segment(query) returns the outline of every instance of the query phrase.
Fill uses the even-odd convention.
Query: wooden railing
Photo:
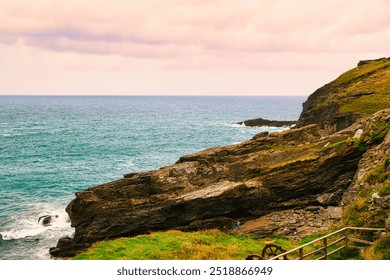
[[[360,246],[356,246],[355,243],[358,243],[366,245],[372,245],[373,242],[357,238],[350,236],[350,231],[370,231],[383,232],[387,230],[384,228],[370,228],[350,227],[346,227],[332,233],[307,243],[301,246],[278,255],[269,259],[270,260],[284,259],[286,255],[289,259],[293,259],[302,260],[307,259],[312,256],[316,257],[313,259],[322,260],[326,260],[330,256],[346,248],[361,248]],[[311,245],[317,245],[318,243],[322,244],[322,247],[313,249]],[[311,251],[307,249],[312,249]]]

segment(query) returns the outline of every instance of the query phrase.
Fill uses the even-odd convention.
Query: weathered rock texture
[[[301,117],[299,127],[278,133],[267,134],[262,133],[238,145],[214,148],[181,157],[177,163],[154,171],[126,174],[123,179],[90,188],[84,191],[76,193],[76,197],[66,208],[75,231],[74,237],[61,239],[56,248],[51,249],[51,255],[63,257],[72,256],[97,241],[147,233],[153,231],[170,229],[191,230],[210,228],[229,228],[231,224],[240,221],[244,232],[265,236],[275,233],[298,237],[328,227],[341,218],[341,202],[348,203],[348,196],[356,195],[356,173],[360,163],[360,170],[364,170],[369,158],[373,156],[370,151],[377,149],[388,154],[388,150],[377,136],[388,132],[390,110],[385,110],[371,116],[355,121],[356,116],[344,123],[338,117],[323,115],[323,119],[331,125],[335,120],[336,129],[329,129],[317,114],[322,113],[309,105],[318,103],[317,99],[323,100],[322,95],[317,91],[307,102]],[[353,181],[353,188],[349,189]]]

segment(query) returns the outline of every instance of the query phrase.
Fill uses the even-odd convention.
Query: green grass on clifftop
[[[149,235],[143,235],[132,238],[121,238],[113,241],[101,242],[92,247],[88,252],[79,255],[74,259],[96,259],[105,260],[109,259],[156,260],[181,260],[200,259],[245,259],[246,256],[261,251],[264,246],[264,242],[262,240],[239,235],[228,234],[215,230],[193,232],[187,233],[172,230],[165,232],[156,232]]]
[[[262,250],[266,244],[267,240],[251,237],[245,235],[224,233],[218,230],[208,230],[193,232],[184,232],[171,230],[166,232],[156,232],[149,235],[142,235],[131,238],[122,238],[110,241],[106,241],[98,243],[92,247],[87,252],[79,254],[74,258],[77,260],[175,260],[244,260],[248,255],[255,254],[261,254]],[[297,246],[291,241],[281,237],[280,242],[274,242],[280,245],[284,248],[289,249]]]
[[[357,113],[361,115],[368,115],[383,109],[390,108],[390,60],[381,60],[377,61],[372,61],[366,64],[357,67],[343,74],[333,82],[336,87],[334,87],[336,95],[334,95],[336,99],[340,99],[340,112],[345,113]]]

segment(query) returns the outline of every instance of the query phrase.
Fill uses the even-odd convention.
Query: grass
[[[347,114],[351,113],[366,116],[383,109],[390,108],[390,60],[381,60],[377,61],[372,61],[364,65],[359,66],[347,71],[329,84],[330,99],[326,102],[340,104],[339,112],[343,114]]]
[[[294,247],[295,243],[291,240],[280,238],[273,240],[261,239],[244,235],[224,233],[218,230],[209,230],[193,232],[184,232],[171,230],[166,232],[156,232],[149,235],[143,235],[131,238],[121,238],[110,241],[104,241],[96,244],[87,251],[76,256],[75,260],[176,260],[244,260],[248,255],[255,254],[261,254],[263,247],[269,242],[274,242],[289,249]]]
[[[387,233],[374,243],[374,245],[370,247],[363,250],[362,250],[361,254],[364,259],[369,260],[390,260],[390,233]]]
[[[390,194],[390,158],[386,158],[381,165],[375,168],[363,178],[362,183],[365,183],[366,187],[360,191],[356,200],[345,208],[342,219],[344,226],[371,227],[377,227],[381,228],[385,226],[385,221],[388,216],[388,211],[380,208],[374,208],[370,209],[370,199],[373,193],[377,193],[382,197]],[[361,251],[361,255],[363,259],[390,259],[390,234],[383,236],[372,246]],[[373,236],[372,233],[361,233],[359,237],[368,240],[373,240]]]
[[[264,247],[270,243],[279,245],[286,250],[290,250],[317,239],[330,233],[336,229],[330,229],[304,238],[298,243],[286,237],[272,236],[266,239],[262,239],[240,234],[227,233],[216,230],[208,230],[193,232],[184,232],[172,230],[165,232],[156,232],[149,235],[143,235],[131,238],[120,238],[115,240],[99,242],[92,247],[87,251],[76,256],[74,260],[243,260],[249,255],[255,254],[260,255]],[[329,257],[329,259],[335,260],[356,259],[390,259],[390,234],[387,234],[372,246],[361,250],[353,248],[344,249]],[[324,242],[318,241],[304,248],[304,254],[313,251],[322,247]],[[316,259],[324,255],[321,251],[307,259]],[[328,239],[328,244],[341,237],[338,234]],[[296,259],[298,256],[298,251],[288,255],[289,259]],[[328,250],[328,252],[336,249],[341,245],[333,245]]]
[[[386,91],[379,93],[374,94],[360,97],[354,99],[349,102],[342,103],[340,110],[343,113],[347,113],[351,112],[353,113],[357,113],[361,115],[368,115],[374,113],[383,109],[386,109],[390,107],[390,89],[386,89]]]

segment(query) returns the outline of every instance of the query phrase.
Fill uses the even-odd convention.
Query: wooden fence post
[[[303,260],[303,248],[300,248],[299,251],[299,259],[302,260]]]
[[[327,238],[325,238],[323,239],[324,253],[324,260],[327,260]]]

